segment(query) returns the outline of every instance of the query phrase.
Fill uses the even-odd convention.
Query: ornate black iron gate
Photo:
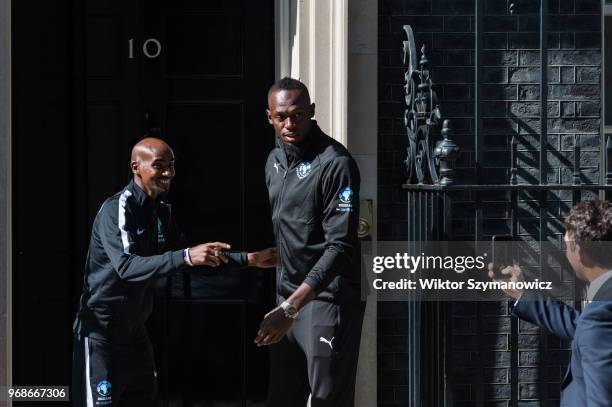
[[[442,112],[434,88],[425,46],[421,48],[419,58],[412,29],[409,25],[403,26],[406,36],[403,46],[403,62],[406,67],[406,101],[405,122],[408,138],[406,164],[407,180],[403,187],[407,195],[409,250],[416,251],[420,242],[430,240],[452,240],[456,237],[453,232],[453,201],[462,200],[473,205],[467,221],[471,223],[470,238],[477,242],[492,239],[492,233],[486,230],[487,220],[485,213],[488,201],[493,200],[506,203],[503,221],[507,224],[509,238],[518,239],[522,225],[521,212],[527,204],[537,220],[533,237],[540,245],[540,272],[545,273],[548,266],[542,243],[559,237],[558,228],[552,224],[573,205],[585,199],[609,199],[612,188],[612,139],[600,136],[600,169],[597,183],[585,182],[580,171],[581,147],[575,134],[573,148],[573,167],[568,168],[571,173],[571,183],[549,184],[546,179],[547,169],[548,103],[548,6],[546,1],[540,1],[539,53],[540,57],[539,100],[540,110],[539,151],[539,179],[531,184],[519,183],[519,155],[516,135],[509,140],[510,165],[507,174],[507,182],[498,184],[487,182],[487,174],[483,173],[483,105],[480,86],[482,75],[482,53],[483,1],[475,0],[474,93],[474,168],[473,181],[463,183],[455,174],[454,163],[459,154],[459,146],[453,141],[450,122],[442,119]],[[453,406],[452,325],[452,303],[420,302],[416,295],[407,303],[409,323],[409,358],[408,381],[410,406]],[[519,405],[519,322],[514,318],[511,322],[509,341],[510,359],[509,363],[510,407]],[[472,384],[474,405],[481,406],[485,403],[484,359],[476,352],[476,373]],[[584,287],[576,280],[573,286],[575,305],[580,308]],[[540,406],[552,405],[549,401],[549,392],[538,382]],[[481,333],[483,321],[481,307],[476,306],[476,330]],[[544,334],[540,333],[540,350],[546,354],[548,345]],[[483,349],[482,335],[477,335],[477,349]],[[556,207],[556,213],[551,212],[551,207]]]

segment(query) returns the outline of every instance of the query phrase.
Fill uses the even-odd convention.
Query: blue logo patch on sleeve
[[[340,200],[344,203],[351,203],[353,195],[353,192],[351,188],[350,187],[346,187],[340,192],[339,196]]]
[[[342,212],[352,212],[352,201],[354,193],[350,187],[345,187],[340,191],[339,196],[340,202],[335,210]]]
[[[112,404],[111,393],[111,387],[112,387],[110,382],[106,380],[99,381],[96,387],[96,390],[98,394],[95,404],[99,406],[106,406]]]
[[[111,387],[112,387],[110,382],[105,380],[101,380],[97,385],[96,389],[99,395],[104,397],[108,397],[111,393]]]

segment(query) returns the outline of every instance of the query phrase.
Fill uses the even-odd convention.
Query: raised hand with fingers
[[[523,273],[521,269],[518,265],[507,266],[500,270],[492,263],[488,263],[488,275],[492,280],[502,282],[511,282],[515,283],[524,281],[524,277]],[[519,298],[523,292],[523,290],[515,289],[505,289],[504,292],[511,297],[515,299]]]

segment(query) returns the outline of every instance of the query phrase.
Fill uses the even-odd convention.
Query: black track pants
[[[136,345],[115,345],[104,341],[83,337],[75,337],[74,341],[72,375],[72,402],[74,407],[149,407],[156,406],[157,394],[157,380],[152,347],[149,341]]]
[[[315,300],[306,305],[300,312],[290,331],[279,343],[270,346],[271,376],[268,401],[268,407],[305,407],[309,393],[312,393],[311,407],[353,407],[356,373],[365,303],[341,305]]]

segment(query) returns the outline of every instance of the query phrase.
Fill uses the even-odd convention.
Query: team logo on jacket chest
[[[298,179],[302,179],[309,175],[311,171],[312,167],[310,162],[302,162],[297,168],[296,172]]]

